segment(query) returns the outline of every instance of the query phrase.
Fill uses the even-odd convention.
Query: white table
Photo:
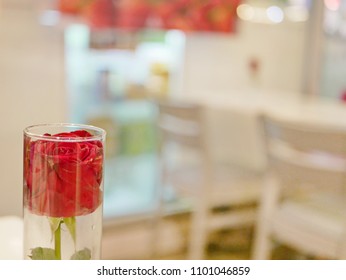
[[[266,166],[266,159],[264,151],[264,145],[259,121],[258,117],[263,113],[275,114],[276,116],[281,117],[299,122],[310,122],[334,126],[338,126],[346,128],[346,105],[338,101],[324,100],[316,98],[312,98],[308,99],[301,94],[268,90],[268,91],[246,90],[242,91],[222,93],[201,92],[185,96],[183,100],[196,102],[205,106],[209,142],[212,148],[212,153],[217,161],[228,161],[256,171],[262,171]]]
[[[0,260],[19,260],[23,259],[23,218],[16,216],[2,216],[0,219]]]

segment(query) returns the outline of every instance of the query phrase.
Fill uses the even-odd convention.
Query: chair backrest
[[[176,143],[190,146],[198,148],[202,148],[204,144],[203,111],[202,107],[196,104],[184,103],[176,101],[166,101],[158,101],[159,116],[158,119],[158,126],[161,138],[164,141],[176,142]]]
[[[161,183],[167,180],[182,178],[182,182],[173,183],[175,188],[184,195],[192,196],[192,200],[196,198],[196,194],[200,195],[207,193],[210,187],[211,173],[211,163],[206,134],[204,112],[203,106],[193,103],[189,103],[172,100],[161,100],[156,103],[159,111],[157,120],[157,124],[159,135],[159,154]],[[174,174],[177,178],[173,179],[171,174]]]
[[[328,189],[335,188],[339,190],[346,185],[346,131],[341,129],[325,126],[305,123],[305,124],[280,119],[267,115],[263,117],[263,121],[268,159],[271,169],[278,175],[280,179],[288,183],[295,183],[289,185],[312,185],[315,187],[324,187]]]

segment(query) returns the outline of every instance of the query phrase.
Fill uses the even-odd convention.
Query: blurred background
[[[156,102],[171,99],[202,104],[206,109],[209,144],[215,161],[230,163],[256,175],[263,174],[266,168],[265,155],[253,116],[270,104],[279,111],[288,104],[317,99],[340,105],[339,110],[344,111],[343,103],[346,98],[346,1],[338,0],[313,1],[309,0],[114,0],[0,0],[0,117],[1,121],[0,170],[0,216],[22,216],[22,130],[28,125],[53,122],[89,123],[107,129],[107,146],[104,203],[104,223],[103,258],[108,259],[186,258],[190,240],[191,215],[194,211],[193,197],[182,195],[171,187],[165,186],[162,192],[160,156],[159,151],[161,145],[157,123],[160,112]],[[205,259],[249,259],[254,233],[254,226],[249,227],[225,228],[208,234]],[[297,258],[291,248],[279,247],[274,258]],[[158,193],[163,193],[163,205],[158,201]],[[299,106],[299,112],[309,110]],[[172,147],[171,154],[177,155]]]

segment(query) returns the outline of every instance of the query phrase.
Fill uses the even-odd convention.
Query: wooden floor
[[[118,259],[133,260],[154,259],[177,260],[185,260],[187,255],[189,214],[180,214],[167,217],[160,226],[159,238],[153,238],[153,225],[151,220],[147,218],[111,226],[107,226],[104,230],[102,256],[103,259]],[[211,260],[247,260],[251,258],[251,249],[253,237],[253,228],[248,229],[226,230],[210,234],[209,239],[209,244],[206,250],[205,258]],[[281,259],[285,260],[294,259],[301,259],[303,258],[292,250],[278,245],[273,255],[273,259]],[[154,242],[158,242],[159,253],[155,255],[152,250]]]

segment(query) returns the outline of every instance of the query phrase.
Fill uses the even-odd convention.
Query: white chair
[[[160,149],[161,175],[159,201],[161,206],[158,212],[158,218],[162,215],[164,200],[164,192],[165,186],[170,185],[177,193],[178,197],[186,196],[191,199],[192,205],[190,232],[188,239],[188,259],[203,259],[208,241],[208,233],[215,230],[253,226],[256,215],[256,206],[260,190],[259,176],[251,172],[247,172],[234,166],[213,163],[207,139],[205,112],[204,108],[195,104],[190,104],[173,101],[162,101],[157,104],[159,111],[158,126],[160,133]],[[219,207],[228,207],[229,211],[213,211]]]
[[[330,259],[346,259],[346,202],[345,198],[346,178],[346,131],[339,129],[325,126],[308,124],[300,124],[265,115],[263,121],[269,165],[268,175],[263,190],[255,236],[253,259],[271,259],[275,243],[290,247],[305,258]]]

